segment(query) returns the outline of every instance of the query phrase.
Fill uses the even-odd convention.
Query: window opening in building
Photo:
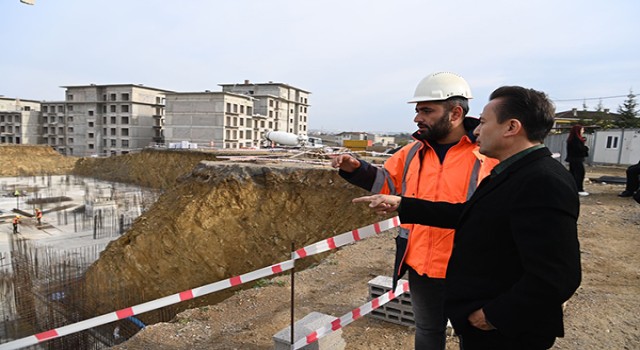
[[[619,137],[617,136],[607,136],[606,147],[608,149],[617,149],[618,147],[618,141]]]

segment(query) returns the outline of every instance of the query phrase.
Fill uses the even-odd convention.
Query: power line
[[[598,97],[587,98],[573,99],[552,99],[552,101],[557,102],[570,102],[577,101],[596,100],[600,100],[618,98],[626,97],[629,95],[620,95],[616,96]]]

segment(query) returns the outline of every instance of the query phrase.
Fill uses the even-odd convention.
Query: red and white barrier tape
[[[294,252],[293,259],[298,259],[313,255],[340,247],[344,245],[358,241],[365,238],[370,237],[400,225],[398,216],[367,226],[329,238],[325,240],[309,245]]]
[[[359,229],[353,230],[313,244],[292,252],[292,259],[257,270],[227,279],[147,302],[65,326],[8,342],[0,345],[0,350],[9,350],[21,348],[102,325],[146,312],[222,290],[262,278],[277,274],[293,268],[295,260],[330,250],[380,233],[386,230],[396,227],[400,224],[398,217],[394,217]]]
[[[292,347],[293,350],[299,349],[314,342],[327,335],[345,326],[385,304],[409,290],[409,286],[408,282],[404,282],[402,285],[398,285],[394,291],[390,291],[378,297],[344,315],[341,317],[334,320],[330,323],[312,332],[294,343]]]

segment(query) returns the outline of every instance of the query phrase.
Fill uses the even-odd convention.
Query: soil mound
[[[295,242],[296,248],[381,220],[363,207],[351,204],[350,199],[365,193],[342,180],[334,169],[323,166],[213,162],[201,162],[189,175],[181,178],[176,185],[165,192],[151,209],[142,215],[125,235],[109,245],[98,260],[86,273],[85,299],[95,302],[88,308],[100,314],[132,305],[133,299],[123,300],[120,306],[114,295],[140,295],[140,303],[255,270],[290,258],[291,242]]]
[[[177,178],[190,172],[202,160],[217,161],[215,153],[181,150],[163,150],[145,149],[140,152],[104,158],[83,158],[78,161],[73,171],[75,175],[91,177],[102,180],[136,184],[145,187],[161,189],[165,189],[174,185]]]
[[[0,145],[0,177],[24,176],[49,174],[54,175],[69,174],[73,168],[78,158],[72,157],[66,157],[60,154],[48,146],[42,145]]]

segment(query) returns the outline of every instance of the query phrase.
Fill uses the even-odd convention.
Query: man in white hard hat
[[[472,98],[469,86],[461,76],[450,72],[437,72],[429,75],[420,81],[410,102],[416,104],[414,121],[419,128],[413,135],[416,141],[403,147],[387,160],[381,169],[345,153],[332,159],[332,166],[340,169],[339,174],[351,183],[375,193],[392,194],[429,200],[462,203],[470,197],[481,180],[488,175],[497,161],[483,156],[478,151],[473,132],[478,123],[477,118],[465,117],[469,110],[468,99]],[[454,230],[421,225],[403,224],[396,239],[396,257],[392,287],[408,270],[412,305],[416,324],[415,349],[445,349],[447,320],[444,315],[444,293],[446,269],[453,245]]]

